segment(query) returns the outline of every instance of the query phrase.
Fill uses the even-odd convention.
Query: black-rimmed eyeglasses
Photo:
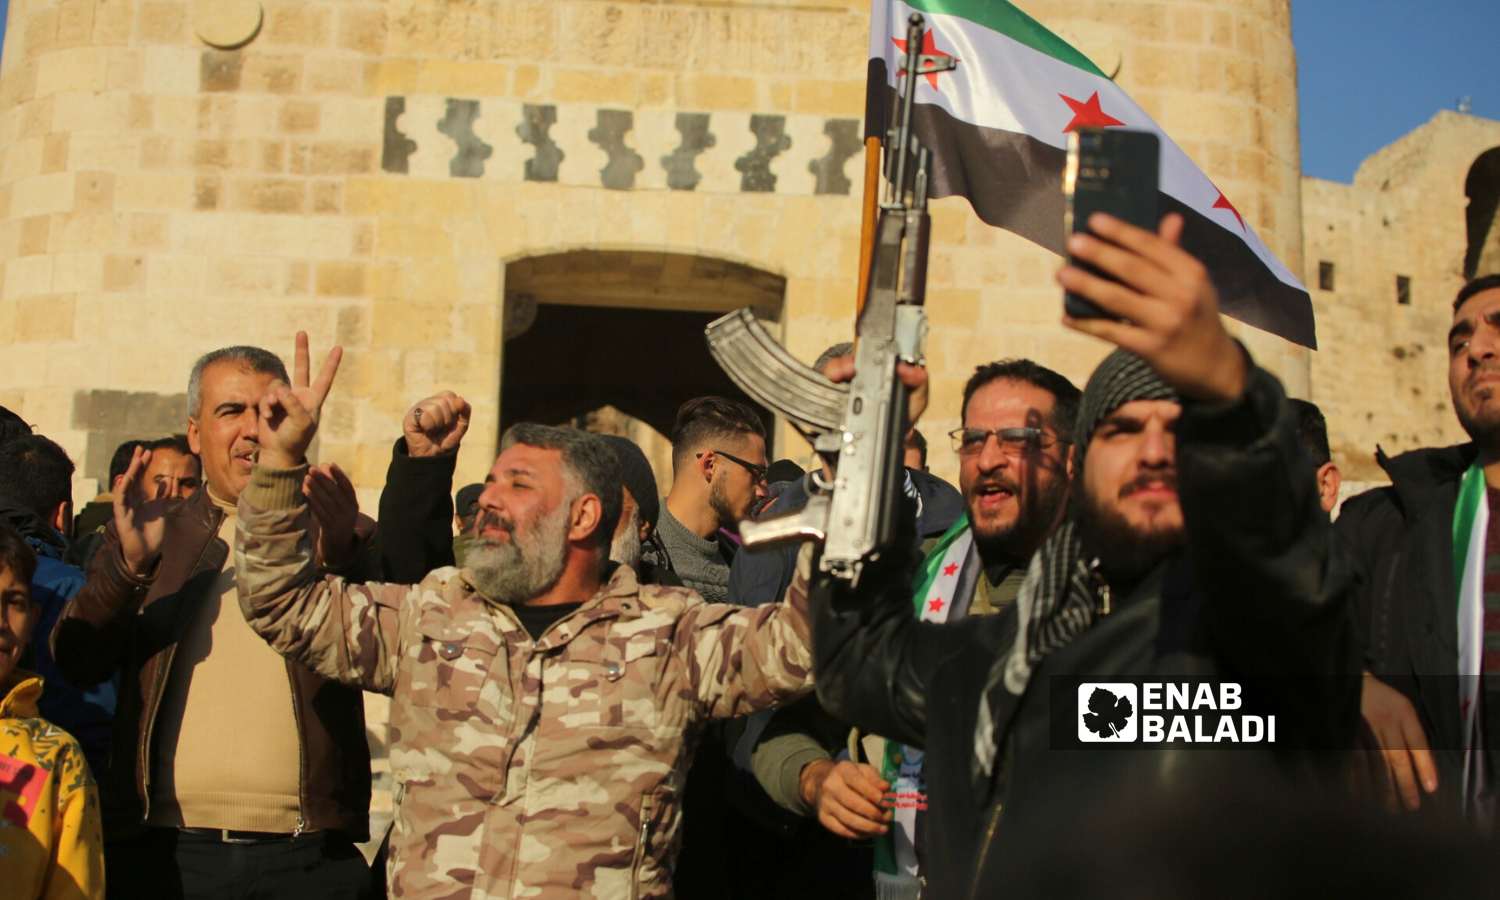
[[[720,450],[714,450],[709,452],[722,457],[744,468],[749,471],[754,481],[758,484],[767,483],[768,466],[756,464]]]

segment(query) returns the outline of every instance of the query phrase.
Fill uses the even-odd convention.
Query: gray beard
[[[538,522],[528,535],[513,531],[511,542],[501,544],[480,540],[470,544],[460,563],[467,568],[477,590],[488,599],[507,605],[520,605],[539,596],[556,584],[563,572],[566,547],[566,528],[570,504],[559,504],[558,509]]]
[[[639,512],[635,511],[628,521],[623,521],[611,544],[609,558],[633,570],[638,569],[642,548],[639,532]]]

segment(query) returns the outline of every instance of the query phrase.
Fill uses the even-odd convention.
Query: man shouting
[[[1218,778],[1217,761],[1234,759],[1236,781],[1274,762],[1276,771],[1316,771],[1324,750],[1352,747],[1358,716],[1359,651],[1348,607],[1350,565],[1333,542],[1285,396],[1275,378],[1255,366],[1220,323],[1215,290],[1203,266],[1177,245],[1183,220],[1169,215],[1155,234],[1097,214],[1089,225],[1099,237],[1073,236],[1068,249],[1115,280],[1066,267],[1058,279],[1113,317],[1065,322],[1120,347],[1102,362],[1083,391],[1076,424],[1072,512],[1034,555],[1016,602],[1017,626],[1008,636],[994,615],[938,626],[914,622],[902,567],[868,576],[855,598],[840,590],[817,590],[814,605],[819,699],[836,715],[925,751],[924,771],[931,800],[924,838],[928,892],[936,897],[989,897],[1011,892],[1014,871],[1038,850],[1066,844],[1077,833],[1077,813],[1127,789],[1161,792]],[[1058,683],[1185,680],[1258,683],[1254,705],[1279,720],[1275,746],[1232,756],[1157,743],[1130,750],[1067,745],[1076,726]],[[922,373],[908,370],[909,384],[920,386]]]

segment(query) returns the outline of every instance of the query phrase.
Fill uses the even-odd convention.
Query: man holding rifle
[[[1067,835],[1037,833],[1050,810],[1088,808],[1101,784],[1180,785],[1211,766],[1213,755],[1161,744],[1140,750],[1059,751],[1052,719],[1075,711],[1053,701],[1053,680],[1263,681],[1255,702],[1278,719],[1277,741],[1260,757],[1301,766],[1314,761],[1316,750],[1349,747],[1358,722],[1359,652],[1346,601],[1349,567],[1333,545],[1283,391],[1275,378],[1255,365],[1219,321],[1217,294],[1203,265],[1178,246],[1183,220],[1168,215],[1155,234],[1098,214],[1068,246],[1074,258],[1095,265],[1107,278],[1068,266],[1057,276],[1061,285],[1117,318],[1064,321],[1067,326],[1116,344],[1084,390],[1076,427],[1074,502],[1070,516],[1034,556],[1018,600],[1019,626],[1008,640],[994,616],[941,626],[915,622],[911,615],[911,555],[892,552],[854,588],[833,579],[815,585],[813,607],[818,696],[831,713],[923,750],[931,811],[920,825],[931,897],[998,896],[1009,857],[1002,834],[1049,842]],[[925,373],[903,366],[914,418],[925,405]]]

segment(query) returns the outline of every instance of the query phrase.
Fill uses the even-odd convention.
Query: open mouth
[[[978,499],[979,508],[997,507],[1016,498],[1016,492],[1011,486],[1000,484],[986,484],[977,487],[975,492]]]

